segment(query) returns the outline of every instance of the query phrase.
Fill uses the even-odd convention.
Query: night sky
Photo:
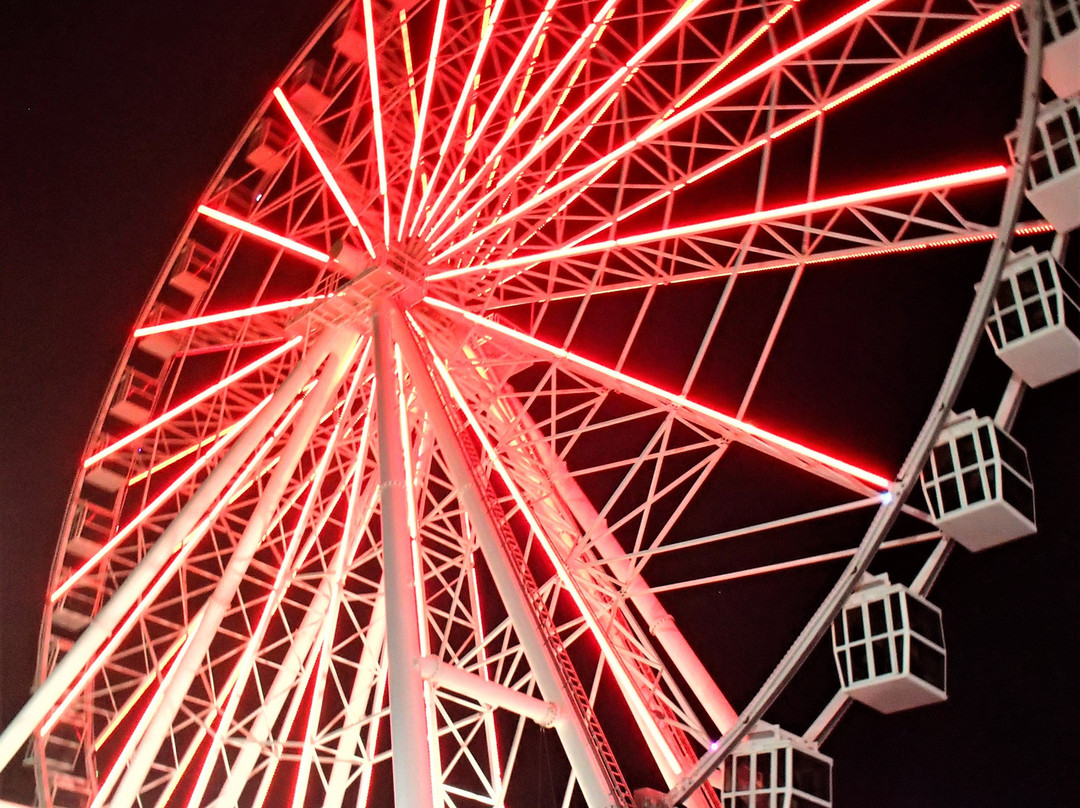
[[[73,475],[116,358],[153,279],[208,178],[272,82],[331,5],[280,0],[221,2],[37,0],[0,11],[0,389],[0,700],[5,724],[26,698],[33,670],[44,589]],[[1014,433],[1029,449],[1035,478],[1040,535],[976,556],[957,549],[931,598],[944,610],[949,656],[949,702],[892,718],[854,708],[823,751],[836,757],[836,803],[839,807],[1057,805],[1075,803],[1080,767],[1075,731],[1080,722],[1076,690],[1080,557],[1075,535],[1078,516],[1080,382],[1074,376],[1029,394]],[[13,764],[0,780],[0,798],[30,801],[33,777]],[[1004,26],[999,46],[1017,47]]]

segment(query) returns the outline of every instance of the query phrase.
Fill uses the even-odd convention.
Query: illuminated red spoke
[[[106,775],[98,785],[98,790],[89,808],[102,808],[119,779],[139,740],[164,697],[164,685],[172,680],[177,673],[180,666],[172,664],[162,678],[159,687],[154,691],[150,700]],[[199,617],[192,621],[181,647],[187,646],[201,621],[201,611]]]
[[[420,121],[419,106],[417,100],[410,39],[408,31],[408,17],[404,8],[399,13],[399,28],[402,41],[404,61],[408,84],[414,127],[419,129]]]
[[[502,259],[432,274],[428,280],[443,280],[464,275],[504,269],[605,252],[621,248],[642,245],[674,238],[681,238],[717,232],[728,229],[872,203],[1002,179],[1008,175],[1008,169],[1003,165],[995,165],[896,185],[820,199],[814,201],[666,228],[650,232]]]
[[[386,162],[377,63],[377,56],[374,35],[374,25],[371,0],[363,0],[362,4],[365,32],[372,111],[372,122],[380,193],[383,209],[383,224],[384,244],[389,247],[390,239],[390,217]]]
[[[678,773],[682,768],[682,763],[657,723],[656,717],[645,702],[627,669],[627,659],[615,647],[583,592],[580,582],[570,570],[515,480],[443,362],[432,351],[431,361],[457,406],[465,417],[491,465],[512,497],[562,584],[573,600],[581,616],[600,648],[650,748],[661,765],[666,764],[669,772]],[[413,328],[418,327],[413,319]]]
[[[308,259],[321,265],[330,261],[330,255],[235,216],[205,205],[198,205],[198,212],[213,220],[246,233],[267,242],[283,248],[297,255]]]
[[[416,128],[405,194],[398,225],[397,240],[402,240],[414,188],[414,183],[419,170],[420,156],[435,79],[435,72],[442,33],[445,19],[447,0],[439,0],[434,25],[425,78],[425,83]],[[406,68],[411,77],[411,67],[406,63]]]
[[[575,172],[554,187],[560,190],[576,186],[582,181],[592,181],[592,174],[604,172],[622,158],[640,146],[648,143],[768,74],[782,64],[805,53],[861,19],[891,0],[868,0],[856,8],[804,37],[797,42],[715,90],[675,112],[675,105],[688,103],[681,98],[673,100],[667,109],[656,117],[651,124],[616,148]],[[534,146],[518,164],[521,170],[542,151],[546,141]],[[466,218],[462,217],[435,240],[434,247],[442,244]],[[441,260],[455,250],[453,246],[443,251],[435,260]],[[514,178],[519,167],[507,171],[506,177]]]
[[[83,463],[83,468],[89,468],[115,452],[154,430],[161,425],[244,377],[271,361],[281,356],[301,342],[303,337],[297,336],[270,352],[246,365],[154,419],[143,426],[89,457]]]
[[[527,82],[523,82],[514,105],[513,117],[495,145],[488,150],[480,166],[473,171],[471,179],[459,191],[447,207],[447,212],[433,225],[436,230],[445,217],[458,208],[464,198],[486,175],[485,169],[489,167],[494,171],[503,151],[534,112],[554,91],[556,82],[560,80],[584,49],[591,49],[597,43],[614,11],[617,0],[606,0],[587,26],[580,32],[577,38],[551,71],[523,109],[518,111],[527,90]],[[695,7],[705,0],[695,0],[686,5]],[[573,84],[573,80],[565,85],[564,97]],[[502,187],[504,183],[501,179],[495,187]],[[551,115],[557,114],[559,103]]]
[[[94,749],[99,750],[150,686],[158,681],[160,676],[166,673],[171,661],[180,649],[183,643],[192,632],[192,628],[201,617],[201,611],[166,650],[164,654],[158,659],[154,667],[145,675],[140,683],[113,717],[103,731],[96,735],[94,743]],[[43,725],[40,735],[46,734],[51,727]]]
[[[322,176],[328,188],[343,210],[349,222],[358,232],[369,255],[375,259],[375,252],[371,241],[361,224],[358,217],[306,129],[280,87],[275,87],[272,94],[278,102]]]
[[[447,182],[426,213],[421,232],[427,230],[433,217],[442,207],[453,187],[454,178],[464,171],[468,160],[500,105],[530,54],[534,55],[531,63],[535,63],[535,46],[548,25],[556,0],[547,0],[545,6],[537,16],[528,35],[522,44],[516,57],[504,76],[494,96],[487,103],[487,110],[474,131],[469,135],[457,164],[450,172]],[[470,92],[470,88],[466,85],[462,93]]]
[[[237,319],[241,319],[268,313],[303,307],[328,297],[328,295],[321,294],[296,299],[260,305],[239,309],[143,327],[135,330],[134,337],[138,338]]]
[[[64,712],[78,694],[82,693],[142,617],[147,608],[171,581],[203,535],[220,515],[222,511],[253,484],[256,479],[270,470],[274,464],[263,467],[253,474],[281,434],[299,410],[304,400],[300,399],[291,409],[270,437],[266,439],[248,462],[246,470],[227,490],[214,506],[175,547],[173,559],[158,575],[154,583],[147,589],[139,603],[113,632],[112,637],[100,650],[75,683],[46,720],[46,724],[51,727]],[[197,619],[188,625],[189,636],[197,624]],[[98,796],[111,789],[109,784]],[[123,767],[118,765],[112,770],[117,772]],[[149,710],[142,718],[148,718]]]
[[[665,42],[670,34],[701,6],[704,0],[692,0],[684,3],[645,44],[560,122],[552,132],[548,133],[547,128],[527,154],[514,166],[507,170],[497,184],[486,193],[464,214],[459,216],[451,227],[439,234],[432,244],[437,248],[455,231],[512,181],[538,156],[549,148],[569,128],[577,123],[592,109],[597,108],[593,121],[579,137],[577,141],[561,159],[566,160],[598,118],[617,98],[622,86],[632,78],[635,70],[654,50]],[[747,47],[791,8],[793,2],[761,26],[759,32],[753,34],[713,71],[714,75]],[[451,211],[455,210],[469,188],[464,189],[431,229],[435,231]],[[683,103],[701,88],[696,85],[680,97],[676,103]],[[489,232],[491,227],[503,222],[506,218],[499,216],[492,224],[482,229],[481,233]],[[500,143],[489,157],[500,151]],[[559,111],[561,100],[551,117]],[[481,234],[474,234],[471,242]]]
[[[427,296],[425,302],[435,308],[452,314],[492,334],[509,339],[546,359],[585,373],[589,377],[602,379],[606,386],[632,391],[665,407],[681,410],[704,419],[722,430],[751,438],[780,451],[781,455],[793,454],[804,460],[850,477],[881,489],[889,488],[891,481],[879,475],[751,424],[639,379],[481,316]]]
[[[839,106],[935,55],[975,33],[1007,17],[1017,9],[1019,3],[1010,3],[934,42],[898,63],[863,80],[821,106],[802,113],[771,131],[765,133],[730,153],[714,160],[688,174],[672,187],[655,192],[620,212],[618,216],[595,225],[569,241],[568,245],[573,246],[637,214],[688,186],[738,161],[764,147],[768,142],[777,140]],[[566,189],[560,182],[559,186],[543,189],[513,210],[500,214],[498,219],[471,234],[443,252],[443,256],[459,251],[499,227],[504,226]],[[582,182],[560,205],[559,212],[589,190],[594,182],[615,163],[611,163]],[[522,238],[515,250],[529,242],[538,228]],[[692,95],[698,89],[696,84],[684,97]],[[558,211],[547,218],[546,223],[556,216]],[[549,182],[554,175],[554,170],[548,177]],[[791,6],[786,6],[781,11],[790,10]],[[718,68],[709,73],[714,76]]]
[[[480,32],[476,51],[445,132],[444,137],[439,149],[439,156],[432,171],[431,181],[423,191],[414,216],[409,229],[410,236],[415,233],[420,217],[424,212],[432,189],[442,167],[450,146],[457,133],[457,128],[466,107],[466,103],[473,91],[475,82],[505,0],[495,0],[494,4],[486,0],[484,16]]]
[[[148,474],[167,466],[207,444],[222,438],[222,443],[212,452],[208,452],[183,473],[104,544],[60,585],[50,594],[50,602],[55,603],[74,585],[93,569],[165,502],[201,469],[206,466],[218,451],[228,445],[232,438],[268,404],[271,397],[267,396],[238,422],[232,426],[162,462],[148,472],[138,476],[143,479]]]
[[[831,251],[802,258],[782,259],[743,264],[736,269],[739,274],[745,274],[794,268],[800,265],[820,265],[870,257],[958,246],[992,240],[998,231],[989,227],[982,231],[967,233],[953,233],[901,242]],[[653,287],[659,285],[673,285],[719,278],[735,273],[735,269],[721,270],[710,269],[681,273],[677,275],[607,284],[593,290],[577,289],[545,294],[547,301],[577,299],[590,294],[605,294]],[[1016,237],[1029,236],[1053,232],[1053,226],[1046,222],[1029,222],[1017,227],[1014,231]],[[503,303],[493,303],[490,308],[497,309],[519,305],[521,301],[514,300]],[[520,271],[511,277],[518,277]]]

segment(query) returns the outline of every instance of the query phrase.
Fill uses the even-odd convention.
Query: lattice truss
[[[858,536],[835,525],[880,503],[895,456],[879,459],[876,473],[816,448],[836,435],[789,434],[747,420],[803,279],[829,263],[990,241],[1005,165],[913,168],[910,181],[854,187],[850,175],[828,176],[822,163],[846,110],[983,30],[1005,25],[1017,2],[728,2],[433,0],[393,6],[367,1],[338,8],[260,111],[209,187],[144,309],[91,437],[54,567],[40,668],[42,680],[92,631],[112,597],[149,562],[157,565],[50,707],[35,739],[35,756],[49,805],[336,805],[389,800],[392,762],[407,747],[426,747],[435,802],[449,806],[519,804],[546,768],[557,801],[628,803],[628,784],[673,784],[735,719],[714,662],[733,649],[706,652],[673,621],[679,593],[721,581],[844,558]],[[397,620],[386,595],[386,488],[402,485],[413,574],[426,735],[405,740],[389,737],[388,638]],[[914,519],[886,547],[938,536]],[[742,365],[728,366],[714,354],[737,331]],[[858,439],[875,428],[871,414],[842,424]],[[387,478],[387,451],[404,457],[402,480]],[[377,365],[379,332],[391,340],[391,367]],[[719,805],[708,788],[687,804]],[[1027,222],[1021,233],[1046,232],[1044,222]]]

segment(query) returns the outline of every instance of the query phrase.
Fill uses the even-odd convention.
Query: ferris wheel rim
[[[242,141],[246,140],[247,136],[254,127],[256,121],[254,118],[252,122],[248,127],[242,140],[237,143],[226,162],[230,162],[235,158],[242,146]],[[169,264],[167,262],[165,270],[164,268],[156,286],[156,290],[160,288],[163,283],[167,280],[167,275]],[[140,315],[140,321],[147,319],[147,315],[149,311],[149,308],[154,299],[155,291],[147,301],[147,305],[142,315]],[[103,404],[101,413],[98,420],[99,426],[104,420],[105,414],[107,407],[108,399]],[[197,217],[194,214],[185,231],[186,232],[190,232],[191,228]],[[74,509],[70,507],[67,522],[70,522],[74,517]],[[118,370],[117,374],[114,378],[115,382],[112,386],[113,390],[120,379],[120,370]],[[228,166],[224,163],[221,170],[219,170],[217,180],[221,177]],[[125,357],[130,355],[134,341],[131,341],[128,346]],[[178,254],[181,244],[179,242],[173,253],[173,258]],[[343,8],[348,4],[343,4],[338,9]],[[124,367],[124,360],[122,360],[121,367]],[[294,65],[300,62],[298,60]],[[43,648],[45,644],[43,641]]]

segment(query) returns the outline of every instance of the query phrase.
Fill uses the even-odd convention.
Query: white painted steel
[[[412,456],[405,443],[409,438],[401,429],[399,385],[404,383],[395,370],[390,304],[385,303],[374,312],[373,323],[380,471],[381,529],[385,574],[386,623],[391,732],[395,751],[393,762],[395,800],[398,804],[426,808],[435,804],[439,785],[431,780],[438,761],[431,759],[432,749],[425,740],[428,736],[428,713],[420,664],[423,653],[420,636],[421,615],[417,608],[417,589],[422,590],[423,582],[415,576],[412,547],[415,538],[410,532],[407,511],[414,506],[406,500],[406,456]]]
[[[107,445],[125,417],[154,427],[79,480],[58,554],[42,650],[42,674],[54,669],[0,752],[14,754],[99,648],[110,648],[76,693],[87,750],[105,725],[116,735],[80,762],[97,805],[117,786],[116,804],[169,804],[174,791],[214,805],[349,805],[389,798],[390,770],[399,805],[510,804],[529,794],[540,723],[555,722],[553,800],[627,808],[632,798],[622,768],[630,760],[633,783],[708,779],[718,730],[727,750],[797,666],[787,662],[740,718],[717,684],[740,648],[713,647],[685,606],[713,586],[845,560],[863,568],[876,548],[933,546],[919,581],[928,587],[951,546],[934,531],[779,553],[771,537],[820,529],[886,501],[873,526],[880,534],[903,508],[908,476],[882,493],[885,477],[754,430],[775,418],[776,378],[806,287],[841,262],[888,277],[888,256],[991,241],[999,229],[967,214],[968,196],[993,196],[996,180],[959,190],[946,179],[860,198],[851,176],[829,177],[824,161],[837,113],[1012,13],[1012,4],[866,2],[844,12],[794,3],[530,3],[421,0],[382,16],[383,3],[342,4],[313,51],[329,62],[290,68],[282,83],[325,166],[316,173],[305,150],[288,140],[247,159],[238,143],[202,200],[332,260],[325,267],[195,217],[181,239],[198,263],[170,262],[138,325],[235,312],[132,343],[102,410],[92,443]],[[375,310],[376,365],[353,358],[298,406],[307,445],[252,456],[324,359],[337,326],[368,331]],[[725,522],[741,467],[776,473],[757,495],[784,506],[788,486],[824,486],[821,501]],[[185,397],[294,335],[298,351],[161,422]],[[730,332],[760,333],[729,381],[716,355]],[[176,564],[159,550],[207,516],[216,520]],[[56,588],[128,519],[132,528],[66,590]],[[61,782],[47,732],[33,743],[43,784]],[[729,566],[700,563],[743,541],[763,556]],[[142,594],[129,643],[101,644]],[[773,272],[781,277],[772,298],[749,317],[744,309]],[[147,697],[162,650],[180,645],[181,655]],[[280,388],[276,398],[237,439],[224,433]],[[235,439],[208,478],[192,459],[217,450]],[[680,789],[689,805],[719,806],[716,791]],[[667,312],[681,287],[700,321]],[[614,730],[597,716],[626,706],[633,718]],[[1007,226],[1024,237],[1048,231],[1039,221]],[[794,172],[785,165],[802,141],[810,158]],[[71,631],[86,623],[85,635],[57,665]],[[272,103],[248,127],[283,121]],[[849,436],[805,432],[813,448]],[[823,734],[843,711],[842,699],[819,724]],[[189,643],[184,621],[206,613]],[[354,223],[330,184],[361,214]],[[130,357],[161,363],[156,376]]]

